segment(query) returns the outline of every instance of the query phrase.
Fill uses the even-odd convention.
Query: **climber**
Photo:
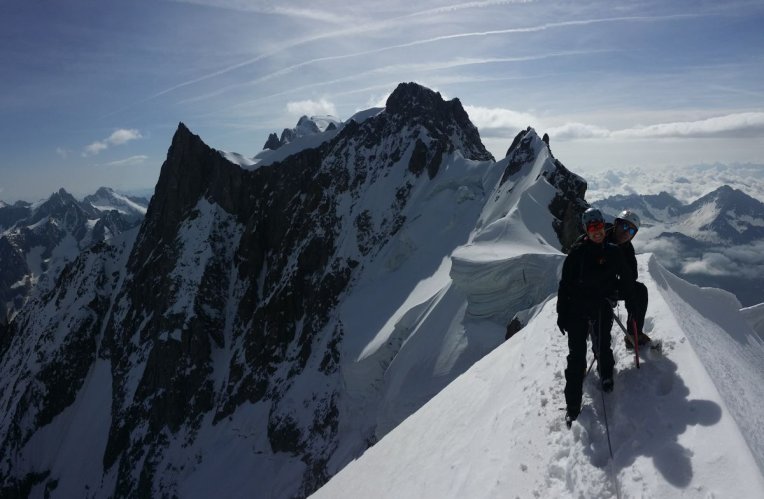
[[[617,245],[621,251],[625,262],[631,272],[626,276],[632,280],[633,293],[628,297],[618,297],[624,301],[628,315],[627,322],[629,328],[632,322],[636,322],[638,341],[640,346],[650,343],[651,339],[643,331],[648,302],[648,292],[646,286],[637,280],[638,276],[638,270],[634,247],[631,242],[640,228],[640,219],[637,214],[630,210],[623,210],[616,218],[612,225],[606,223],[606,241]],[[627,348],[634,349],[632,334],[625,334],[624,339]]]
[[[630,272],[618,247],[606,241],[605,224],[604,218],[598,209],[590,208],[583,213],[582,222],[586,235],[575,243],[564,261],[557,299],[558,327],[564,336],[567,332],[569,352],[567,358],[565,396],[567,408],[566,422],[569,427],[578,416],[581,408],[583,378],[586,373],[586,354],[587,336],[591,336],[592,347],[597,363],[602,391],[612,392],[614,359],[612,354],[610,330],[613,324],[613,313],[608,301],[631,295],[633,279],[628,278]]]

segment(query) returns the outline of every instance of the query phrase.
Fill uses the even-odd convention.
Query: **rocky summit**
[[[555,250],[567,245],[575,233],[586,184],[556,161],[533,129],[524,130],[506,159],[495,163],[458,100],[444,101],[438,93],[408,82],[391,93],[384,112],[328,130],[326,140],[299,150],[299,136],[290,144],[297,152],[272,163],[245,168],[229,161],[181,123],[175,133],[142,225],[86,249],[62,271],[52,289],[28,302],[0,334],[0,457],[0,497],[23,497],[30,495],[117,497],[201,497],[225,490],[253,497],[306,497],[502,340],[508,317],[536,303],[522,302],[493,316],[499,325],[495,337],[484,338],[433,375],[416,376],[406,397],[392,398],[410,342],[405,340],[426,317],[421,303],[435,303],[429,296],[405,305],[423,289],[417,283],[442,280],[446,295],[464,301],[457,287],[449,291],[448,255],[471,239],[477,225],[489,225],[508,211],[486,214],[487,203],[535,185],[549,196],[538,217],[551,235],[545,243]],[[464,313],[465,307],[442,304],[439,313]]]

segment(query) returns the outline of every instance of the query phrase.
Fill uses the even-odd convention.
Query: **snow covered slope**
[[[670,274],[650,255],[639,255],[639,268],[651,298],[645,330],[664,341],[664,356],[649,351],[638,371],[615,330],[616,390],[602,398],[594,371],[585,380],[583,412],[570,431],[564,425],[563,371],[568,347],[556,327],[555,300],[552,296],[523,330],[485,357],[358,459],[346,467],[311,498],[419,498],[590,497],[721,497],[754,498],[764,496],[764,384],[764,344],[743,321],[735,297],[721,290],[695,287]],[[614,458],[611,462],[604,422],[606,409]]]

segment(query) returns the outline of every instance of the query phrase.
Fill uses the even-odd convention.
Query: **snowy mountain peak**
[[[299,118],[296,127],[283,129],[280,139],[274,132],[270,134],[263,148],[265,150],[275,150],[300,138],[307,137],[329,131],[335,130],[342,126],[341,121],[337,118],[329,115],[323,116],[310,116],[304,115]]]
[[[759,215],[764,216],[764,204],[760,201],[748,195],[744,192],[738,189],[733,188],[728,185],[724,185],[696,200],[687,208],[691,210],[708,203],[715,203],[721,211],[733,210],[739,212],[751,214],[752,216]]]
[[[37,205],[33,205],[32,215],[26,223],[29,225],[33,225],[49,217],[53,217],[64,222],[71,228],[81,223],[85,220],[98,218],[98,212],[89,205],[82,204],[72,195],[62,188],[51,195],[48,199]]]
[[[518,227],[511,216],[516,209],[526,213],[522,220],[532,221],[533,232],[539,236],[549,245],[565,252],[580,234],[580,216],[588,206],[584,199],[587,185],[584,179],[568,170],[560,161],[552,156],[549,146],[536,132],[531,126],[517,134],[508,150],[506,157],[499,164],[504,166],[497,194],[487,205],[480,223],[488,226],[497,222],[501,225],[508,224]],[[551,214],[551,219],[541,218],[543,215]]]
[[[123,195],[108,187],[100,187],[93,195],[87,196],[83,199],[83,203],[89,204],[101,212],[105,212],[115,210],[124,216],[129,220],[138,220],[145,217],[148,201],[144,199]]]

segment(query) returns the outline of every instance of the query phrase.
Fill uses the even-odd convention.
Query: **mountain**
[[[13,226],[16,222],[29,216],[31,209],[31,205],[28,203],[23,201],[19,201],[14,204],[10,205],[0,202],[0,231],[3,231]]]
[[[263,147],[265,149],[275,150],[300,138],[325,132],[334,130],[341,126],[341,121],[332,116],[314,116],[310,117],[303,115],[298,121],[296,127],[283,129],[280,138],[275,133],[271,133]]]
[[[684,204],[666,192],[655,195],[619,195],[602,200],[597,204],[615,215],[623,209],[630,209],[638,213],[647,226],[662,224],[670,227],[675,226],[679,232],[699,241],[736,245],[747,244],[764,238],[764,204],[741,191],[724,185],[689,204]]]
[[[88,204],[92,206],[101,212],[116,211],[123,216],[126,220],[134,222],[142,220],[145,215],[149,201],[144,198],[122,195],[111,189],[106,187],[101,187],[92,195],[87,196],[83,199],[83,203]]]
[[[100,242],[110,240],[113,236],[136,226],[142,219],[140,201],[131,201],[106,188],[101,188],[96,195],[91,196],[80,202],[62,188],[44,201],[34,204],[21,202],[0,209],[6,210],[8,226],[0,234],[0,307],[0,315],[12,314],[19,309],[35,288],[39,287],[42,292],[54,287],[56,278],[65,265],[75,259],[82,250]],[[122,199],[130,204],[122,212],[114,211]],[[107,199],[111,200],[111,205],[105,205]],[[90,201],[96,202],[95,207]]]
[[[449,498],[528,497],[761,497],[764,493],[764,436],[761,431],[764,402],[764,343],[747,325],[738,310],[738,300],[722,290],[694,287],[670,273],[651,255],[638,256],[639,270],[649,290],[648,331],[664,343],[664,355],[649,352],[637,371],[632,353],[625,350],[622,341],[614,341],[616,368],[614,392],[602,395],[595,370],[586,377],[584,385],[584,409],[569,431],[563,422],[563,373],[568,345],[557,329],[554,296],[543,304],[524,330],[486,356],[363,455],[342,470],[310,498]]]
[[[644,225],[634,242],[637,251],[652,251],[674,272],[697,285],[718,287],[733,292],[746,307],[764,302],[764,285],[758,275],[764,270],[764,260],[761,256],[760,246],[764,244],[764,203],[739,190],[724,185],[688,204],[682,203],[665,192],[658,195],[642,195],[614,196],[598,202],[597,206],[613,216],[623,209],[631,209],[638,213]]]
[[[532,128],[520,133],[504,160],[494,161],[458,99],[447,101],[429,89],[411,83],[398,85],[384,108],[362,113],[333,129],[302,137],[251,162],[229,162],[231,155],[212,149],[181,123],[177,129],[142,225],[83,251],[60,275],[56,286],[26,303],[0,341],[0,404],[8,410],[0,423],[0,493],[17,491],[67,496],[303,497],[311,493],[503,341],[510,321],[524,321],[556,287],[555,273],[582,210],[586,182],[563,167]]]

